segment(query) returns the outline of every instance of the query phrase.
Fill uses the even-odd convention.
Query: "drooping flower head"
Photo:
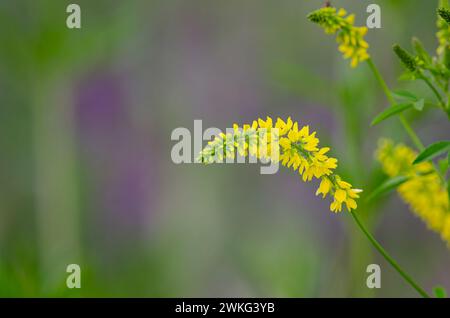
[[[308,15],[309,20],[322,26],[327,34],[336,34],[336,40],[339,45],[339,51],[343,53],[345,59],[351,58],[351,67],[356,67],[361,62],[368,59],[370,57],[367,51],[369,44],[364,40],[364,36],[367,32],[367,27],[358,27],[354,26],[355,17],[353,14],[347,15],[347,12],[342,8],[338,10],[333,7],[324,7],[313,12]]]
[[[290,117],[285,121],[279,117],[274,125],[272,118],[267,116],[266,120],[259,119],[251,124],[244,124],[241,128],[238,124],[233,124],[233,133],[221,134],[208,144],[201,152],[197,160],[206,164],[221,162],[226,158],[234,159],[237,153],[242,156],[248,156],[275,161],[281,161],[282,165],[292,169],[299,173],[303,181],[321,180],[315,195],[322,194],[323,199],[329,194],[333,199],[329,209],[334,212],[340,212],[344,203],[348,211],[358,208],[356,200],[362,190],[352,188],[351,184],[342,180],[334,171],[337,167],[337,159],[327,156],[330,147],[319,147],[319,140],[316,136],[316,132],[310,132],[309,126],[300,127]]]
[[[443,240],[445,240],[450,248],[450,216],[448,194],[439,177],[433,168],[432,164],[428,162],[424,162],[414,165],[412,164],[417,155],[412,149],[402,144],[395,145],[391,140],[384,139],[379,142],[379,146],[377,152],[377,158],[381,164],[384,172],[391,177],[403,176],[408,177],[407,181],[401,184],[397,189],[400,196],[410,207],[413,212],[426,223],[429,228],[440,234]]]

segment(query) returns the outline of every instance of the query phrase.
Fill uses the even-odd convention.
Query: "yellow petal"
[[[346,191],[342,190],[343,189],[339,189],[335,192],[334,196],[337,201],[342,203],[344,200],[345,202],[345,200],[347,196]]]
[[[340,187],[340,188],[344,189],[348,189],[351,188],[351,184],[350,184],[346,182],[341,180],[337,180],[337,182]]]

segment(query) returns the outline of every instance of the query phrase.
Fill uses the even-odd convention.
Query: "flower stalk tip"
[[[370,57],[367,51],[369,44],[363,39],[367,32],[367,27],[360,27],[354,26],[355,16],[354,14],[347,15],[347,12],[343,9],[338,10],[333,7],[324,7],[313,12],[308,15],[308,19],[312,22],[317,24],[324,28],[325,33],[330,34],[336,34],[336,40],[339,46],[339,50],[345,59],[351,59],[351,67],[356,67],[361,62],[366,60]]]
[[[450,10],[446,8],[440,7],[442,8],[438,8],[437,11],[438,15],[448,24],[450,24]]]
[[[233,133],[220,134],[203,149],[198,157],[198,161],[207,164],[218,162],[223,162],[224,158],[234,159],[237,153],[243,156],[252,156],[257,158],[279,162],[284,166],[293,170],[299,174],[305,183],[315,179],[321,180],[315,195],[321,195],[324,199],[328,194],[333,198],[329,208],[333,212],[341,212],[344,204],[349,212],[357,208],[357,200],[362,190],[352,188],[351,184],[343,180],[334,171],[337,167],[338,160],[327,155],[331,148],[326,147],[320,147],[316,132],[311,132],[309,126],[300,127],[298,122],[293,122],[290,117],[285,120],[280,118],[274,123],[272,118],[268,117],[264,120],[260,118],[249,124],[240,125],[233,124]]]
[[[417,70],[417,63],[414,57],[408,52],[397,44],[393,45],[393,50],[402,63],[409,71],[413,72]]]

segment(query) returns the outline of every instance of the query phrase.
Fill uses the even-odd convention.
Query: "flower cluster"
[[[367,52],[369,45],[363,38],[367,32],[367,27],[358,27],[354,26],[355,15],[351,14],[347,16],[347,12],[343,9],[338,10],[333,7],[324,7],[313,12],[308,15],[309,20],[322,26],[327,34],[337,34],[336,40],[339,45],[339,51],[343,53],[344,58],[351,58],[351,66],[356,67],[361,62],[368,59],[369,55]]]
[[[257,121],[253,121],[251,125],[246,124],[241,128],[236,124],[233,125],[232,132],[222,133],[215,137],[213,141],[208,142],[208,145],[202,150],[196,161],[206,164],[217,163],[222,163],[226,158],[233,159],[236,157],[236,153],[243,157],[251,156],[260,159],[267,159],[277,161],[279,157],[278,138],[278,131],[272,128],[271,119],[267,119],[267,123],[260,119]]]
[[[441,8],[437,10],[439,15],[437,22],[437,25],[438,31],[436,34],[437,40],[438,38],[439,45],[437,49],[437,55],[442,56],[446,50],[448,50],[450,46],[450,11],[446,8]]]
[[[417,155],[412,149],[402,144],[394,145],[392,141],[384,139],[380,141],[377,153],[377,157],[380,162],[385,173],[390,177],[403,176],[408,177],[407,181],[401,184],[398,188],[398,192],[404,201],[411,207],[412,211],[424,221],[429,228],[440,234],[442,238],[450,247],[450,219],[449,202],[447,192],[445,188],[440,181],[440,178],[434,170],[432,164],[428,162],[424,162],[414,165],[412,163]]]
[[[293,122],[290,117],[285,121],[279,117],[275,124],[271,118],[267,116],[266,120],[259,119],[250,125],[246,124],[241,127],[237,124],[233,124],[233,133],[221,134],[208,144],[201,152],[198,161],[207,164],[217,162],[222,162],[224,158],[235,158],[235,150],[242,156],[251,156],[277,161],[281,161],[282,165],[297,171],[301,177],[303,181],[310,181],[314,178],[321,180],[315,195],[322,194],[323,199],[329,194],[334,198],[329,209],[334,212],[340,212],[344,203],[349,212],[357,207],[355,199],[359,198],[359,194],[362,190],[352,188],[352,185],[342,180],[334,171],[337,167],[337,159],[326,156],[330,148],[326,147],[320,148],[316,132],[310,132],[309,126],[304,126],[300,128],[297,122]]]
[[[397,44],[396,43],[393,47],[394,52],[403,64],[410,72],[414,72],[416,71],[418,66],[418,62],[417,59],[404,49]]]

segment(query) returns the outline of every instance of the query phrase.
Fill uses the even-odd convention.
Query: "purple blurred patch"
[[[78,130],[78,136],[83,164],[87,171],[86,175],[89,191],[86,195],[88,213],[93,214],[93,236],[105,244],[116,246],[137,239],[148,229],[149,214],[154,210],[157,203],[157,189],[158,171],[156,166],[158,161],[151,151],[152,141],[151,136],[144,138],[138,134],[130,119],[131,108],[127,103],[125,87],[121,77],[107,70],[101,70],[89,75],[81,81],[76,91],[76,111]]]

